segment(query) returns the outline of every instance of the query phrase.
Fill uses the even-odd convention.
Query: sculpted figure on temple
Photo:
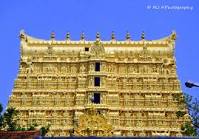
[[[93,71],[94,69],[94,65],[92,64],[90,64],[90,71]]]
[[[33,70],[32,65],[31,63],[27,65],[26,72],[28,74],[32,73]]]
[[[70,65],[67,64],[65,68],[66,73],[71,73],[71,69]]]
[[[64,111],[63,116],[65,117],[69,116],[68,115],[67,111]]]
[[[139,73],[139,66],[136,65],[134,69],[134,73]]]
[[[108,72],[112,72],[112,68],[111,64],[108,64]]]
[[[26,104],[27,96],[26,95],[22,95],[22,101],[21,99],[22,104]]]
[[[85,72],[85,68],[86,69],[83,63],[80,67],[80,72]]]
[[[145,66],[143,66],[143,73],[147,73],[147,67]]]
[[[72,73],[76,73],[77,69],[75,65],[72,65],[71,70]]]
[[[38,73],[40,73],[41,72],[40,67],[41,66],[37,66],[35,65],[33,69],[33,72]]]
[[[52,65],[50,67],[50,71],[51,73],[55,73],[56,72],[56,68]]]
[[[152,68],[152,72],[155,73],[157,73],[157,66],[155,64]]]
[[[61,66],[61,73],[64,73],[66,69],[65,66]]]
[[[127,72],[132,73],[134,72],[134,68],[132,64],[130,67],[129,65],[129,71]]]
[[[25,73],[25,68],[21,67],[23,66],[21,64],[19,68],[19,73]]]
[[[120,73],[125,73],[125,66],[124,65],[120,65],[119,70]]]
[[[173,74],[177,73],[176,72],[176,68],[175,65],[172,65],[170,68],[170,72]]]
[[[116,66],[112,64],[110,65],[111,67],[111,72],[115,72],[116,70]]]
[[[105,78],[102,78],[102,81],[101,85],[103,86],[107,85],[106,84]]]
[[[92,86],[93,86],[93,78],[91,77],[89,81],[89,85]]]
[[[164,74],[164,68],[163,64],[162,64],[159,69],[159,72],[162,74]]]

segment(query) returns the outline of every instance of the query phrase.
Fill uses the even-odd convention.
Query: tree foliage
[[[45,136],[49,130],[50,126],[49,124],[46,126],[44,126],[40,128],[40,132],[41,136]]]
[[[182,125],[181,129],[183,132],[182,131],[183,135],[188,136],[197,136],[196,128],[191,124],[191,123],[187,122],[186,123]]]
[[[3,107],[1,103],[0,104],[0,115],[2,113],[3,109]]]
[[[199,100],[197,98],[193,99],[193,97],[187,94],[185,96],[186,103],[189,113],[189,114],[192,118],[192,122],[196,129],[199,130]]]
[[[2,114],[3,108],[2,104],[0,102],[0,131],[2,129],[3,125],[3,118]]]
[[[17,121],[16,117],[18,113],[18,112],[15,108],[11,108],[11,107],[7,109],[6,110],[3,116],[3,124],[5,128],[9,131],[16,131],[17,127]]]
[[[0,129],[3,129],[9,131],[28,131],[35,130],[35,129],[38,125],[35,123],[32,124],[26,128],[25,127],[21,127],[20,125],[17,124],[18,117],[17,119],[18,111],[16,109],[11,107],[7,108],[5,112],[3,113],[5,114],[1,114],[3,110],[3,108],[1,104],[0,105]]]
[[[184,106],[185,107],[188,109],[188,113],[191,117],[191,119],[192,123],[187,123],[189,122],[184,123],[184,125],[182,125],[181,130],[182,130],[184,135],[189,136],[199,136],[199,100],[196,99],[198,98],[193,99],[193,97],[188,94],[184,93],[184,96],[175,96],[175,98],[178,102],[179,106],[179,111],[176,112],[176,116],[179,118],[180,117],[182,117],[187,113],[182,110]]]
[[[19,112],[14,108],[10,107],[6,109],[6,110],[3,115],[2,113],[3,109],[3,108],[1,104],[0,102],[0,131],[3,127],[4,130],[11,131],[30,131],[35,130],[38,125],[35,123],[31,124],[29,127],[25,128],[26,127],[21,127],[21,126],[17,124],[17,120],[18,120],[17,116]],[[44,126],[40,128],[40,130],[41,136],[45,136],[49,130],[50,126],[49,123],[47,126]]]

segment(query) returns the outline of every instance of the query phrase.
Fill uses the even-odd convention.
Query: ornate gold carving
[[[95,55],[94,56],[98,57],[99,56],[103,55],[105,52],[105,50],[103,46],[100,41],[96,41],[92,47],[91,48],[91,53]]]
[[[90,108],[85,110],[85,113],[80,116],[78,122],[78,126],[74,130],[76,136],[112,136],[113,134],[113,128],[111,124],[109,124],[105,117],[101,114],[99,114],[93,106]]]
[[[95,41],[85,41],[83,35],[80,41],[71,41],[69,32],[66,37],[66,41],[57,41],[52,35],[50,40],[36,39],[27,35],[24,31],[20,33],[21,41],[21,55],[19,71],[8,106],[15,106],[19,111],[19,124],[26,126],[34,122],[38,124],[43,125],[50,122],[51,126],[48,136],[69,136],[74,128],[75,135],[82,136],[140,136],[163,135],[174,136],[181,135],[180,126],[183,122],[190,121],[187,113],[185,118],[178,119],[175,113],[178,109],[178,103],[173,98],[175,94],[182,95],[179,82],[176,73],[176,65],[173,51],[176,34],[174,33],[167,37],[159,40],[148,41],[142,35],[142,40],[138,41],[131,41],[128,33],[126,37],[127,41],[116,41],[113,33],[111,41],[101,41],[98,33]],[[92,104],[92,108],[90,108],[91,103],[90,98],[95,93],[100,93],[100,104]],[[100,86],[94,86],[94,77],[100,77]],[[95,62],[101,62],[100,71],[95,71]],[[84,52],[84,48],[89,48],[89,51]]]

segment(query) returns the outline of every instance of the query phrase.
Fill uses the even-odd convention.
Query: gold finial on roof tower
[[[145,35],[144,30],[141,35],[141,39],[144,40],[145,39]]]
[[[82,40],[86,39],[85,38],[84,32],[82,32],[80,38]]]
[[[130,40],[131,38],[130,34],[127,30],[126,36],[126,40]]]
[[[21,40],[24,39],[25,39],[25,31],[23,29],[20,31],[20,35],[19,36]]]
[[[52,30],[50,38],[53,39],[55,39],[55,32],[53,31]]]
[[[176,32],[174,31],[172,31],[171,38],[172,40],[176,40]]]
[[[115,40],[115,35],[114,31],[112,31],[111,38],[113,40]]]
[[[70,40],[70,33],[68,31],[66,35],[66,40]]]
[[[97,41],[98,40],[100,39],[100,35],[99,32],[97,32],[96,37]]]

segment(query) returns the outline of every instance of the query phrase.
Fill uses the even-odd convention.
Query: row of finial
[[[131,37],[129,32],[127,32],[126,35],[126,40],[131,40]],[[115,34],[116,33],[112,32],[111,37],[112,40],[115,40],[116,39]],[[66,40],[70,40],[70,34],[68,31],[66,35]],[[100,40],[100,35],[98,31],[96,34],[96,40]],[[83,32],[80,37],[81,40],[85,40],[85,35]],[[142,40],[146,39],[145,38],[145,34],[146,33],[142,32],[141,37]],[[55,39],[55,32],[52,32],[51,35],[51,39]]]

